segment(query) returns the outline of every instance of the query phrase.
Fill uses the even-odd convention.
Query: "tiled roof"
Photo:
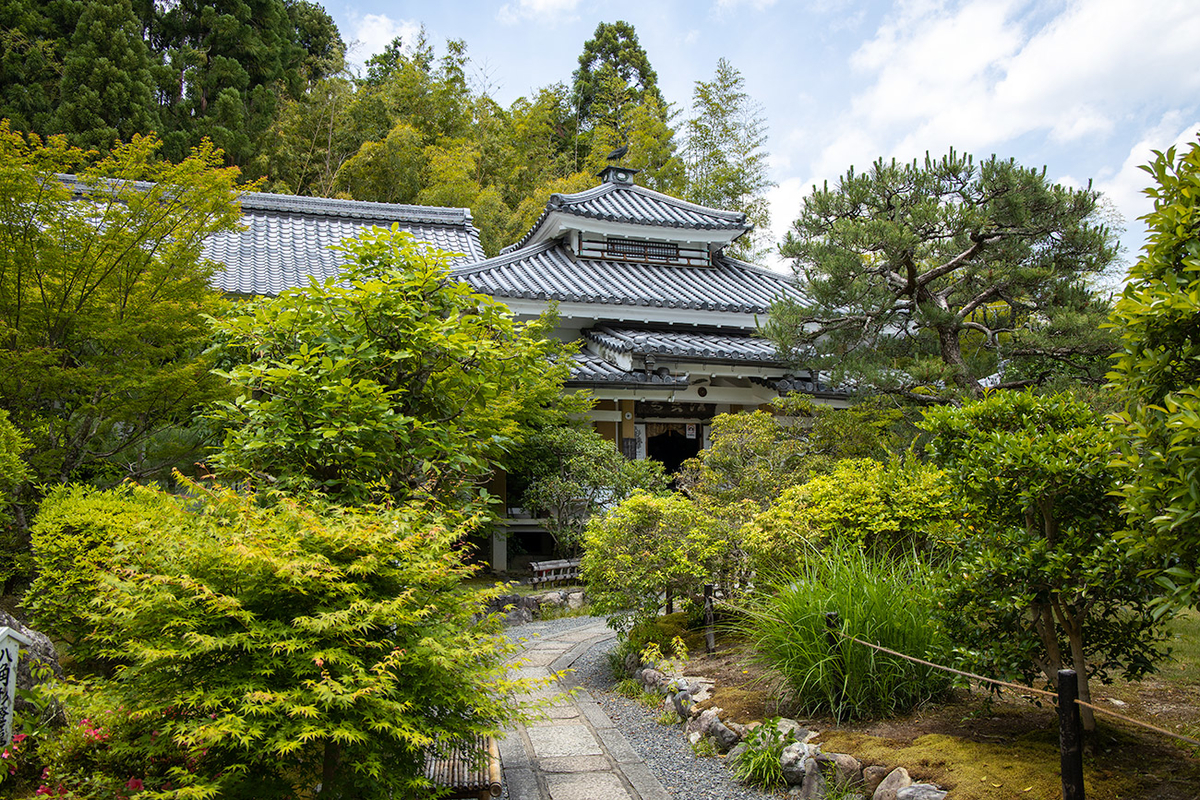
[[[241,198],[245,230],[219,233],[207,239],[202,255],[224,266],[213,277],[214,286],[226,292],[240,294],[275,295],[286,289],[307,285],[310,276],[320,282],[339,274],[346,258],[329,247],[355,236],[372,226],[389,227],[394,224],[418,240],[459,255],[451,258],[452,266],[476,262],[485,257],[468,210],[326,199],[249,192]]]
[[[780,359],[773,344],[768,340],[743,334],[670,330],[644,330],[603,326],[582,331],[584,339],[618,352],[669,358],[688,358],[700,360],[719,360],[766,364],[780,364]]]
[[[587,259],[573,260],[560,244],[548,242],[455,270],[454,275],[480,291],[497,297],[615,305],[674,308],[747,313],[766,313],[774,300],[783,297],[803,299],[796,287],[783,275],[723,256],[711,267],[632,263]]]
[[[607,182],[575,194],[552,194],[544,212],[522,239],[502,251],[510,252],[518,249],[531,239],[548,215],[558,212],[591,219],[681,229],[716,230],[744,232],[752,228],[743,213],[710,208],[669,196],[641,186]]]
[[[393,223],[419,240],[456,255],[450,259],[453,266],[479,262],[485,257],[469,209],[393,204],[252,192],[240,196],[243,230],[221,232],[208,238],[201,255],[222,265],[212,279],[214,287],[228,293],[274,295],[286,289],[308,285],[310,276],[321,282],[340,273],[346,257],[328,248],[373,226],[390,228]],[[96,190],[70,175],[59,175],[59,179],[76,193]],[[138,181],[134,186],[148,190],[153,184]]]
[[[641,387],[669,389],[688,386],[688,378],[684,375],[676,376],[623,370],[598,356],[585,351],[575,354],[571,377],[567,380],[568,385],[581,386],[602,385],[606,386],[633,385]]]

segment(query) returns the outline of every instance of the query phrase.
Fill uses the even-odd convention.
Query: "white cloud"
[[[386,15],[376,14],[368,14],[360,17],[355,15],[352,19],[349,40],[350,44],[347,60],[352,72],[361,73],[367,60],[374,55],[381,53],[396,37],[400,37],[406,46],[410,46],[417,38],[421,29],[421,22],[414,20],[394,20]]]
[[[515,4],[511,3],[503,5],[497,13],[497,19],[505,24],[515,24],[522,21],[535,21],[551,25],[570,20],[580,0],[518,0]]]
[[[1200,7],[1187,0],[1156,3],[1151,14],[1140,0],[1072,0],[1060,14],[1031,34],[1028,30],[1027,8],[1013,0],[973,0],[953,6],[928,2],[908,3],[853,55],[851,65],[874,82],[852,101],[852,117],[872,129],[901,129],[893,148],[902,153],[953,144],[973,151],[1035,131],[1045,132],[1054,142],[1069,143],[1107,134],[1135,108],[1149,102],[1186,97],[1200,87],[1200,70],[1180,70],[1179,65],[1190,63],[1200,32]]]
[[[761,11],[775,5],[778,0],[716,0],[715,9],[718,14],[723,14],[727,12],[736,10],[741,6],[751,6],[756,10]]]
[[[1122,240],[1126,250],[1124,256],[1127,261],[1136,260],[1146,232],[1145,223],[1137,219],[1152,210],[1152,202],[1143,191],[1153,180],[1141,167],[1152,160],[1154,150],[1164,151],[1173,146],[1179,151],[1195,139],[1200,129],[1200,120],[1194,119],[1186,123],[1178,112],[1168,112],[1157,125],[1145,132],[1140,140],[1131,149],[1117,173],[1095,180],[1094,187],[1102,192],[1124,219],[1125,231]]]

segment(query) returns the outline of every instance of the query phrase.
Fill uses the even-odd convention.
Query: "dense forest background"
[[[760,108],[746,94],[742,77],[727,61],[718,61],[712,81],[697,81],[689,115],[661,95],[655,73],[630,24],[602,22],[582,48],[577,71],[503,107],[491,97],[489,76],[472,65],[466,42],[451,39],[438,48],[422,34],[413,41],[396,40],[368,61],[363,75],[352,75],[345,64],[346,44],[323,6],[305,0],[0,0],[0,114],[18,132],[65,136],[73,144],[103,153],[120,141],[153,133],[162,140],[161,157],[177,163],[206,138],[222,149],[227,163],[241,168],[243,180],[271,192],[471,208],[488,255],[516,239],[539,215],[550,193],[587,189],[613,149],[628,144],[624,165],[642,170],[641,184],[704,204],[745,211],[760,232],[739,243],[738,255],[754,259],[773,245],[767,233],[765,126]]]

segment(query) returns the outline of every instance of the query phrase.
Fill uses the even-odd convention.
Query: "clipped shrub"
[[[773,593],[763,595],[748,607],[740,627],[754,647],[756,661],[776,671],[784,679],[792,701],[806,713],[830,712],[838,719],[885,716],[906,711],[940,694],[949,686],[948,674],[879,652],[839,636],[834,647],[829,643],[826,613],[836,612],[841,633],[920,658],[936,661],[945,651],[940,634],[931,621],[936,577],[929,566],[917,558],[874,559],[853,545],[834,545],[805,559]]]
[[[725,527],[681,495],[655,496],[638,491],[619,505],[591,521],[586,531],[582,571],[595,611],[614,614],[609,623],[624,633],[637,623],[657,617],[661,593],[668,592],[681,599],[690,593],[697,593],[704,582],[719,582],[727,572],[728,562],[734,547]]]
[[[496,733],[521,716],[515,695],[528,687],[507,679],[502,659],[513,648],[498,632],[499,618],[481,613],[498,589],[478,589],[462,582],[471,573],[454,549],[474,520],[427,503],[356,511],[284,498],[265,508],[254,497],[184,482],[188,497],[173,497],[153,488],[132,486],[108,492],[62,493],[50,499],[47,516],[84,517],[88,509],[139,523],[124,525],[111,541],[107,566],[92,570],[92,600],[71,609],[89,625],[80,645],[104,660],[106,671],[64,691],[69,722],[61,735],[44,744],[50,792],[105,797],[133,778],[148,796],[292,797],[318,794],[323,798],[425,796],[429,789],[421,776],[424,752],[431,744]],[[98,719],[97,708],[114,712]]]
[[[785,490],[778,501],[744,527],[742,544],[757,571],[765,573],[797,568],[811,547],[840,542],[866,547],[880,554],[895,548],[935,548],[950,536],[957,503],[935,467],[913,460],[884,464],[868,459],[848,459],[838,462],[829,474],[815,477],[808,482]]]

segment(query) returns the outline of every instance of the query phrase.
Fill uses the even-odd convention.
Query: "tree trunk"
[[[983,391],[978,381],[969,372],[962,355],[960,339],[960,331],[955,327],[947,325],[939,325],[936,329],[938,334],[940,354],[943,362],[954,370],[953,380],[956,385],[970,393],[973,398],[982,397]]]
[[[1072,667],[1076,671],[1079,700],[1091,704],[1090,686],[1082,638],[1084,619],[1085,614],[1072,613],[1059,602],[1055,609],[1066,632],[1071,653]],[[1092,709],[1081,705],[1079,710],[1084,730],[1090,732],[1095,731],[1095,718]]]
[[[322,767],[321,787],[318,796],[323,797],[337,796],[332,790],[339,770],[341,753],[339,745],[333,741],[326,741],[325,746]]]

